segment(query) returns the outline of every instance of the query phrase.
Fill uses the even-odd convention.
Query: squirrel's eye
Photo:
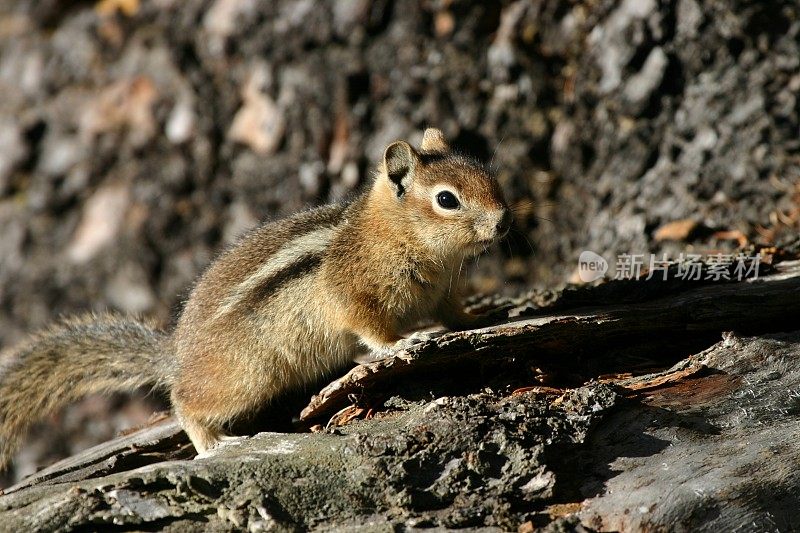
[[[442,208],[447,209],[454,209],[458,208],[460,204],[458,200],[452,192],[446,191],[442,191],[437,194],[436,198],[437,202]]]

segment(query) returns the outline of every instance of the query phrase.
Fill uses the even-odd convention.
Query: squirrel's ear
[[[427,128],[424,132],[420,150],[435,152],[448,152],[450,148],[445,139],[442,131],[436,128]]]
[[[397,196],[402,196],[411,184],[415,168],[420,160],[417,153],[406,141],[396,141],[388,146],[384,153],[383,165],[390,183],[393,187]]]

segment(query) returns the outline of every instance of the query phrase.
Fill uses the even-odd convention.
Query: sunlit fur
[[[455,281],[464,258],[476,254],[507,228],[508,211],[497,181],[478,163],[450,152],[439,132],[431,144],[431,129],[426,134],[428,149],[417,152],[405,143],[395,152],[410,158],[412,167],[401,195],[385,169],[394,162],[384,160],[370,189],[347,205],[323,207],[259,229],[218,260],[197,285],[176,330],[175,345],[180,374],[172,395],[177,412],[199,450],[210,446],[221,436],[225,423],[242,416],[285,391],[303,385],[346,363],[366,347],[378,355],[385,355],[406,330],[420,320],[433,318],[454,329],[471,325],[477,320],[462,310]],[[295,258],[316,257],[318,264],[304,275],[291,279],[263,300],[249,298],[248,293],[281,267],[290,264]],[[461,208],[442,214],[435,209],[433,195],[436,186],[451,188],[462,200]]]
[[[79,394],[153,384],[170,390],[174,411],[199,453],[221,440],[229,424],[249,415],[287,391],[304,386],[347,364],[366,348],[379,357],[388,354],[404,332],[422,319],[433,319],[452,329],[475,326],[481,319],[464,312],[460,304],[457,279],[464,259],[479,252],[508,229],[510,216],[497,181],[480,164],[451,152],[439,130],[427,129],[419,152],[403,141],[389,145],[370,188],[350,202],[322,207],[262,226],[249,233],[216,260],[195,284],[172,336],[117,318],[69,324],[36,337],[17,353],[17,362],[0,374],[0,392],[6,395],[0,402],[0,459],[7,459],[30,421]],[[435,194],[444,187],[461,199],[459,209],[443,210],[436,205]],[[49,383],[68,382],[81,385],[62,397],[46,396],[56,391]],[[102,357],[106,370],[96,368]],[[47,381],[34,377],[47,374]]]

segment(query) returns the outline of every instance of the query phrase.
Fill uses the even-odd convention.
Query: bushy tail
[[[36,335],[0,359],[0,471],[5,468],[31,425],[56,409],[89,393],[102,392],[127,391],[142,386],[163,386],[169,383],[172,365],[171,356],[166,347],[167,335],[144,323],[113,316],[86,316],[63,321]]]

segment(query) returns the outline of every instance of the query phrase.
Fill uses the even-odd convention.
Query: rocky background
[[[623,0],[481,2],[453,0],[256,1],[252,0],[15,0],[0,5],[0,347],[7,348],[57,315],[108,309],[152,316],[169,325],[194,279],[219,250],[257,222],[344,197],[366,182],[386,143],[402,137],[418,143],[425,125],[439,126],[458,147],[491,162],[516,212],[516,226],[508,240],[473,266],[472,290],[513,292],[532,285],[551,287],[573,278],[579,252],[589,248],[613,262],[617,253],[728,251],[745,242],[772,243],[796,234],[800,228],[800,38],[800,7],[792,1]],[[40,430],[48,439],[25,449],[17,475],[144,419],[159,402],[152,398],[130,402],[94,399],[56,417],[60,433],[50,427]],[[126,405],[123,417],[99,416],[117,405]]]

